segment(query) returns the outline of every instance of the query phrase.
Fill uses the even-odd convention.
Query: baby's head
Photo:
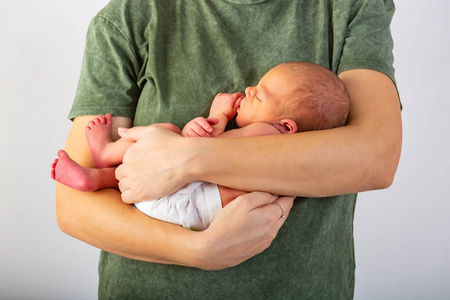
[[[334,73],[322,66],[316,64],[304,62],[288,62],[276,66],[263,76],[256,87],[248,87],[245,91],[246,96],[239,104],[238,114],[236,120],[239,128],[257,122],[266,122],[274,124],[284,133],[289,133],[333,128],[345,125],[347,118],[350,104],[348,94],[343,83]]]

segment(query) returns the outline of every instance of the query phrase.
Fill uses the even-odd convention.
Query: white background
[[[58,149],[63,148],[71,123],[66,118],[74,96],[79,75],[87,28],[92,16],[106,4],[108,0],[49,0],[43,1],[21,0],[0,0],[0,211],[0,299],[96,299],[98,278],[97,274],[98,250],[60,232],[57,226],[54,210],[54,183],[49,177],[50,165]],[[357,203],[355,225],[356,259],[357,265],[355,299],[449,299],[450,291],[450,203],[449,118],[450,54],[450,2],[443,0],[418,1],[398,0],[392,30],[395,42],[396,76],[403,105],[404,143],[401,161],[394,185],[387,190],[361,193]]]

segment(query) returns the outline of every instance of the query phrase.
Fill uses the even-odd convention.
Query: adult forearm
[[[132,129],[127,133],[127,139],[137,141],[128,151],[124,157],[123,163],[116,172],[123,199],[130,203],[144,199],[160,197],[172,193],[187,183],[198,180],[208,181],[246,191],[260,190],[282,195],[311,196],[321,197],[384,188],[392,183],[400,157],[402,138],[402,128],[399,101],[396,89],[392,81],[384,74],[375,71],[362,69],[343,72],[340,76],[346,86],[350,96],[351,108],[346,126],[328,130],[297,133],[298,134],[229,139],[184,138],[172,133],[153,127],[148,130]]]
[[[340,75],[349,92],[351,100],[351,108],[347,126],[323,131],[306,132],[290,135],[269,136],[240,139],[195,140],[196,145],[202,150],[192,164],[197,167],[189,169],[197,175],[196,179],[215,182],[219,184],[245,190],[261,190],[279,194],[318,197],[357,192],[388,187],[392,183],[397,167],[400,155],[402,135],[400,109],[396,90],[391,80],[381,73],[368,70],[351,70]]]
[[[279,217],[279,206],[271,203],[275,200],[284,207],[287,216],[294,200],[286,197],[278,199],[272,195],[263,193],[251,193],[240,197],[220,212],[208,229],[202,232],[193,231],[171,224],[150,218],[139,211],[132,205],[128,205],[122,202],[124,195],[113,189],[106,189],[95,192],[80,192],[57,183],[56,190],[56,208],[58,223],[62,231],[87,243],[115,254],[134,259],[153,262],[188,266],[211,270],[220,269],[236,265],[252,257],[267,248],[286,219]],[[84,127],[91,118],[89,116],[75,118],[65,149],[74,160],[85,167],[92,167],[93,163],[84,133]],[[156,126],[139,128],[148,131],[164,132],[177,139],[190,140],[165,129]],[[128,126],[132,121],[125,118],[115,118],[113,126]],[[138,160],[139,169],[148,169],[142,160]],[[144,186],[149,187],[149,181],[144,180]],[[155,197],[140,198],[140,200],[155,199]],[[144,147],[147,154],[153,152]],[[158,149],[161,143],[153,144]],[[154,192],[160,188],[152,188]],[[140,175],[136,179],[142,179]]]
[[[152,219],[139,212],[133,205],[128,205],[122,202],[120,192],[114,189],[106,189],[95,192],[81,192],[57,183],[56,188],[56,209],[58,224],[63,232],[101,249],[130,258],[148,261],[188,265],[192,263],[191,259],[188,255],[195,252],[194,250],[183,253],[178,253],[173,250],[180,247],[187,248],[192,244],[183,244],[183,241],[189,241],[188,236],[191,232],[174,225]],[[85,135],[85,127],[93,116],[84,116],[75,118],[68,138],[65,149],[70,156],[81,165],[87,167],[94,167]],[[113,136],[117,131],[118,126],[127,127],[131,125],[131,120],[126,118],[114,117],[113,124]]]
[[[134,206],[125,204],[120,199],[120,195],[114,190],[104,190],[92,193],[79,192],[58,184],[56,191],[56,207],[58,223],[62,231],[89,244],[112,253],[133,259],[166,264],[174,264],[195,267],[208,270],[218,270],[236,265],[260,253],[270,246],[278,231],[288,216],[294,200],[288,197],[278,198],[272,195],[260,192],[247,194],[238,198],[221,211],[207,230],[200,232],[194,231],[172,224],[153,219],[138,211]],[[276,201],[283,206],[286,218],[280,218],[280,209],[278,205],[271,204]]]
[[[173,249],[187,249],[192,248],[193,244],[182,241],[192,241],[195,237],[190,236],[193,232],[172,224],[167,223],[150,218],[141,213],[132,205],[125,204],[121,201],[120,194],[117,190],[107,189],[91,193],[80,192],[57,183],[56,194],[56,209],[58,224],[62,231],[72,236],[96,247],[118,255],[134,259],[169,264],[190,265],[194,264],[193,258],[188,255],[195,250],[178,252]]]
[[[382,160],[384,150],[380,149],[373,149],[364,137],[359,137],[351,132],[352,127],[327,131],[303,133],[292,135],[284,135],[237,139],[207,141],[206,147],[210,149],[199,164],[201,169],[198,179],[215,182],[219,184],[245,190],[261,190],[277,194],[320,197],[383,188],[389,185],[395,172],[393,166],[382,165],[390,163]]]

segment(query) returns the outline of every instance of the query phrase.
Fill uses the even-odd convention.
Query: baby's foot
[[[51,176],[53,179],[65,185],[78,190],[83,191],[92,191],[96,190],[95,183],[90,173],[90,169],[81,166],[71,159],[68,155],[64,150],[60,150],[57,155],[58,155],[59,159],[55,159],[52,165]]]
[[[92,155],[94,163],[97,168],[102,168],[110,166],[106,160],[106,156],[103,152],[107,145],[113,142],[111,133],[112,127],[112,117],[109,113],[104,116],[99,116],[90,121],[86,127],[85,130],[89,147]]]

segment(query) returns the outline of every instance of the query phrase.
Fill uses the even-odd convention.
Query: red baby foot
[[[81,166],[71,159],[67,153],[63,150],[60,150],[57,155],[58,155],[59,159],[55,159],[51,166],[52,168],[51,173],[51,177],[55,180],[65,185],[78,190],[83,191],[93,191],[97,189],[97,187],[94,179],[93,179],[89,168],[85,168]]]
[[[104,150],[107,145],[113,142],[111,133],[112,127],[112,118],[111,114],[107,114],[104,116],[99,116],[90,121],[86,127],[85,130],[89,147],[92,155],[94,163],[97,168],[102,168],[110,166],[107,160]]]

